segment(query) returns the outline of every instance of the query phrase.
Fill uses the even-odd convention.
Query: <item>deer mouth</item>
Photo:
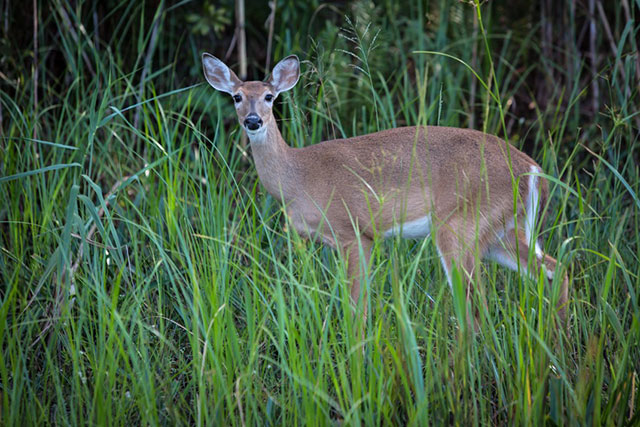
[[[266,131],[267,127],[265,126],[261,126],[254,130],[250,129],[246,126],[244,126],[245,131],[247,135],[252,142],[262,142],[264,139],[265,134],[266,136]]]

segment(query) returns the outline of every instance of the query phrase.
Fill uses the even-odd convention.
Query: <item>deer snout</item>
[[[254,131],[259,129],[262,126],[263,122],[261,118],[256,114],[252,113],[247,116],[244,122],[245,127],[250,130]]]

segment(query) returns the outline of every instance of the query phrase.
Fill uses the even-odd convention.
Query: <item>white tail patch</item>
[[[528,191],[525,210],[526,210],[525,225],[525,234],[530,247],[534,245],[536,255],[539,257],[543,255],[542,251],[537,241],[534,237],[535,233],[536,221],[538,217],[539,205],[540,202],[539,197],[539,188],[538,184],[539,178],[536,174],[541,173],[541,170],[536,166],[532,165],[530,168],[531,175],[529,175]]]

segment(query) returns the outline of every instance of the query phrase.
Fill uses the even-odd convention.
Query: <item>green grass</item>
[[[462,334],[464,298],[458,286],[450,290],[431,240],[376,242],[368,283],[370,313],[360,337],[361,318],[352,315],[343,262],[335,251],[301,239],[287,227],[280,206],[261,188],[251,161],[244,157],[231,101],[202,83],[197,48],[172,57],[163,53],[160,67],[151,69],[140,84],[140,63],[128,68],[119,53],[93,45],[90,36],[76,43],[61,23],[59,32],[69,80],[47,79],[46,64],[41,64],[38,103],[34,104],[33,76],[26,61],[20,81],[1,85],[2,125],[0,171],[0,351],[1,422],[6,425],[43,424],[216,424],[220,425],[363,424],[547,424],[632,425],[640,423],[640,307],[640,189],[638,107],[640,103],[633,56],[627,53],[600,70],[601,108],[588,122],[580,109],[589,102],[584,69],[564,87],[554,87],[555,104],[535,108],[535,121],[520,121],[508,102],[517,93],[531,91],[525,78],[534,68],[517,69],[536,48],[535,29],[518,35],[489,26],[490,5],[482,6],[479,18],[486,28],[477,34],[456,19],[471,20],[476,11],[470,5],[440,3],[441,25],[422,38],[423,5],[412,22],[392,22],[390,4],[369,15],[354,6],[354,20],[341,22],[342,30],[327,24],[309,43],[280,30],[273,49],[278,57],[295,52],[305,59],[302,82],[277,104],[284,138],[296,147],[335,137],[358,135],[405,124],[466,125],[475,113],[476,127],[504,137],[533,156],[550,176],[552,196],[542,237],[545,250],[567,265],[571,283],[569,335],[560,334],[553,313],[554,292],[540,280],[526,280],[491,263],[484,263],[477,285],[490,310],[481,316],[479,335]],[[142,24],[136,48],[143,54],[151,36]],[[188,82],[175,69],[187,61],[196,69]],[[474,75],[464,64],[474,69],[479,79],[476,100],[468,97]],[[470,43],[478,43],[479,60],[473,65]],[[122,4],[137,20],[143,18],[136,6]],[[442,52],[465,63],[439,55],[411,53],[418,50]],[[630,52],[630,37],[618,39],[623,52]],[[88,71],[81,52],[87,53],[93,72]],[[640,23],[634,22],[627,31],[637,34]],[[164,26],[177,25],[168,13]],[[132,38],[136,29],[120,29]]]

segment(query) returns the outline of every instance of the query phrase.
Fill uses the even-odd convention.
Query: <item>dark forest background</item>
[[[415,67],[424,68],[425,60],[412,51],[431,50],[455,55],[489,78],[489,65],[472,1],[335,1],[280,1],[273,2],[224,0],[167,2],[81,1],[3,2],[0,58],[6,95],[17,96],[27,81],[36,85],[38,94],[53,103],[59,102],[66,89],[77,77],[79,69],[95,77],[110,60],[143,89],[129,100],[134,103],[146,95],[144,83],[151,80],[159,93],[202,81],[200,54],[206,50],[227,62],[243,78],[263,79],[273,62],[293,52],[308,62],[307,74],[318,73],[316,80],[358,72],[359,57],[342,52],[353,52],[360,36],[372,51],[368,58],[368,66],[388,82],[403,74],[415,84]],[[513,81],[508,100],[508,130],[525,135],[533,126],[549,127],[554,116],[570,110],[571,118],[586,126],[602,120],[603,106],[611,105],[612,92],[623,87],[637,93],[640,76],[636,22],[639,4],[632,0],[514,1],[481,1],[488,46]],[[482,97],[476,79],[468,72],[460,87],[443,89],[464,106],[455,120],[461,126],[482,127]],[[358,79],[347,80],[339,105],[345,116],[363,101],[349,90]],[[439,75],[458,71],[457,64],[434,59],[441,66],[428,77],[445,79]],[[611,114],[633,113],[637,103]],[[242,2],[245,19],[239,23],[237,9]],[[237,39],[243,31],[246,47],[241,49]],[[638,128],[640,120],[636,115],[632,123]],[[166,78],[153,78],[158,73]]]

